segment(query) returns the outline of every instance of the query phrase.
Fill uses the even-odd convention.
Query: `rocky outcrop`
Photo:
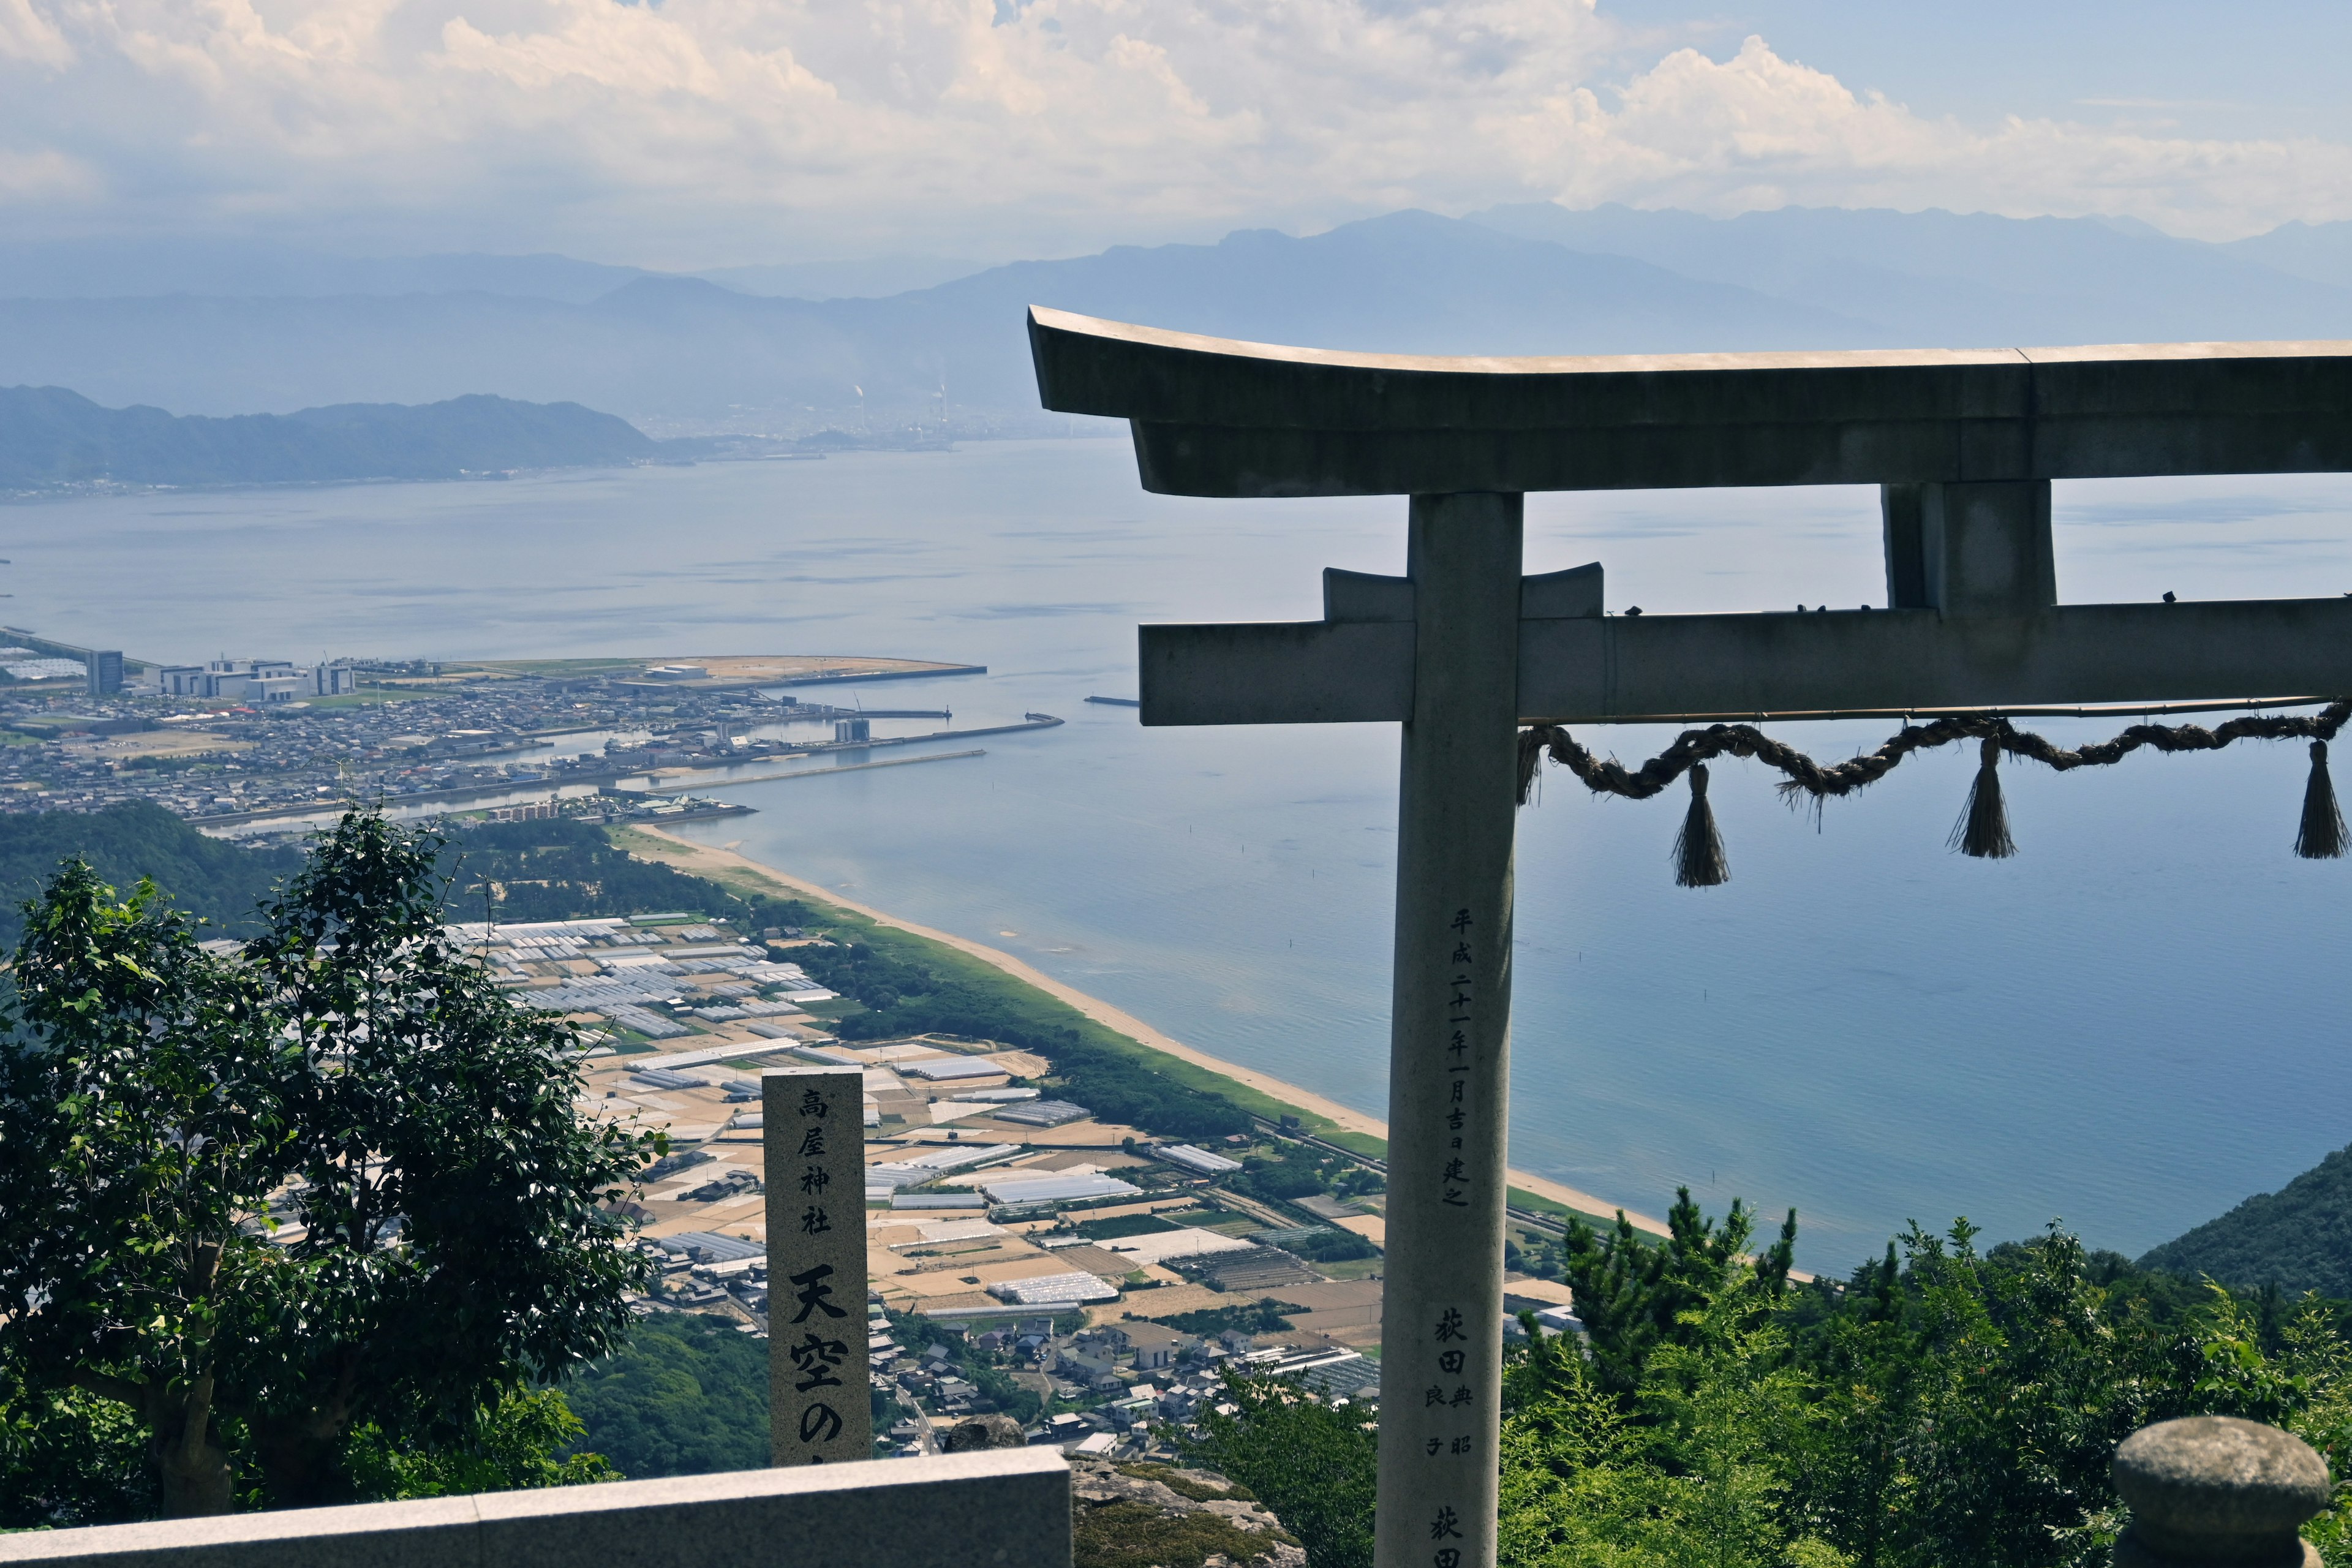
[[[1074,1568],[1306,1568],[1304,1549],[1247,1490],[1212,1472],[1147,1464],[1115,1465],[1096,1460],[1073,1460]]]
[[[1024,1446],[1025,1436],[1019,1424],[1002,1415],[992,1414],[970,1417],[950,1427],[940,1441],[941,1452],[959,1453],[995,1448],[1021,1447]]]

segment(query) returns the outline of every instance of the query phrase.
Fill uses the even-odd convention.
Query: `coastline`
[[[678,853],[680,868],[763,880],[788,893],[821,900],[896,930],[940,943],[996,968],[1075,1008],[1092,1020],[1142,1045],[1228,1078],[1282,1102],[1310,1111],[1345,1131],[1387,1139],[1385,1121],[1276,1078],[1181,1043],[1117,1006],[1053,978],[1011,953],[963,937],[915,923],[845,897],[833,890],[727,849],[699,844],[650,826],[629,824],[632,833],[660,841]],[[1606,1216],[1622,1212],[1637,1229],[1661,1237],[1669,1233],[1664,1222],[1532,1173],[1513,1169],[1507,1173],[1511,1185],[1591,1215]]]

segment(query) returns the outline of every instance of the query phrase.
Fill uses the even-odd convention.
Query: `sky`
[[[1975,0],[1959,6],[1816,0],[0,0],[0,232],[12,238],[256,237],[355,254],[555,250],[607,261],[677,268],[901,254],[1007,259],[1218,237],[1238,226],[1307,232],[1403,206],[1458,214],[1507,200],[1672,206],[1718,215],[1797,205],[2126,216],[2208,240],[2352,216],[2352,114],[2335,79],[2352,53],[2352,5],[2168,0]]]

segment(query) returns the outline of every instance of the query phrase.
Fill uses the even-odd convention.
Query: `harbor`
[[[763,777],[803,776],[793,767],[859,752],[844,767],[812,766],[807,772],[855,771],[874,750],[934,747],[1060,726],[1060,716],[1024,710],[1018,721],[956,728],[947,703],[869,707],[845,689],[805,702],[782,688],[813,684],[848,689],[866,680],[985,677],[981,663],[808,655],[476,661],[329,658],[309,666],[280,659],[215,658],[199,666],[80,648],[82,679],[71,683],[31,664],[37,655],[63,669],[76,647],[22,628],[12,634],[26,668],[0,689],[0,728],[16,740],[0,752],[0,810],[102,809],[124,802],[149,801],[210,832],[242,835],[315,823],[360,800],[405,817],[544,806],[568,816],[622,821],[651,809],[677,820],[677,796],[710,784],[737,782],[746,766],[782,764]],[[736,815],[750,808],[710,803],[699,815]],[[937,722],[906,734],[887,730],[907,721]]]

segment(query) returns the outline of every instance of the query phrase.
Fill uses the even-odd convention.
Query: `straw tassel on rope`
[[[1949,714],[1906,725],[1874,752],[1826,765],[1748,723],[1717,722],[1682,731],[1664,752],[1633,768],[1590,752],[1557,722],[1535,722],[1518,731],[1517,799],[1527,805],[1546,758],[1564,767],[1592,793],[1637,800],[1654,797],[1689,773],[1693,798],[1673,855],[1682,886],[1717,886],[1729,879],[1722,845],[1706,798],[1706,762],[1724,754],[1752,759],[1784,775],[1776,787],[1790,805],[1818,808],[1824,799],[1847,795],[1880,781],[1914,752],[1973,739],[1980,742],[1979,767],[1966,807],[1950,837],[1950,847],[1975,858],[2005,858],[2015,854],[1997,773],[2004,752],[2058,771],[2115,764],[2144,748],[2165,753],[2219,751],[2241,740],[2310,739],[2312,763],[2294,852],[2305,858],[2339,858],[2352,853],[2352,842],[2327,773],[2326,745],[2352,719],[2352,699],[2336,698],[2313,715],[2247,714],[2209,728],[2195,724],[2131,723],[2111,739],[2068,749],[1992,713]]]
[[[1673,849],[1676,885],[1686,888],[1717,886],[1730,879],[1724,847],[1707,800],[1708,770],[1704,763],[1695,763],[1689,770],[1691,801]]]
[[[2335,795],[2327,765],[2327,745],[2324,740],[2315,740],[2310,746],[2311,765],[2294,851],[2298,857],[2315,859],[2342,858],[2346,853],[2347,826]]]
[[[2017,853],[2006,819],[1998,771],[2002,752],[1999,734],[1986,734],[1980,743],[1980,763],[1968,802],[1948,841],[1950,847],[1971,858],[2007,858]]]

